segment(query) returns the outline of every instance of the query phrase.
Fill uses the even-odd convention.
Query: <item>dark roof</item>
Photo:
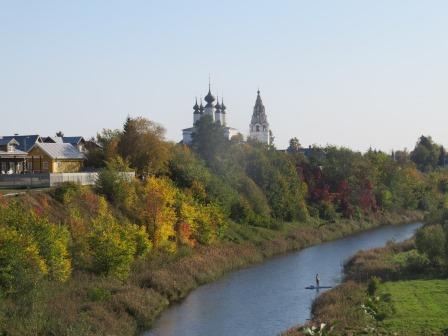
[[[17,146],[19,145],[18,141],[13,138],[11,139],[12,138],[5,139],[7,138],[0,137],[0,146],[3,146],[8,145],[12,143],[16,145]]]
[[[19,144],[17,147],[18,150],[28,152],[29,149],[39,140],[40,136],[38,135],[16,135],[12,136],[3,136],[2,138],[6,140],[10,140],[15,139]]]
[[[64,143],[69,143],[73,145],[73,144],[77,145],[85,139],[81,136],[74,136],[68,137],[64,136],[63,138],[62,136],[63,142]]]

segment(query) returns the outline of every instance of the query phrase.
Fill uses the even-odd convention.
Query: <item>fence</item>
[[[26,174],[0,175],[0,188],[40,188],[56,186],[68,182],[84,185],[94,185],[98,177],[98,172],[82,172],[80,173],[48,173]],[[132,180],[135,176],[135,172],[122,172],[121,175],[127,180]]]
[[[50,174],[21,174],[3,175],[5,174],[0,175],[0,188],[10,188],[14,189],[19,188],[30,188],[49,187],[51,183],[50,182]]]

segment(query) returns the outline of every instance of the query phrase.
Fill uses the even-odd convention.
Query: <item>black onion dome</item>
[[[202,103],[202,99],[201,97],[201,102],[199,108],[200,113],[202,114],[204,111],[204,107]]]
[[[212,104],[215,100],[215,98],[211,93],[210,88],[210,84],[209,86],[209,90],[207,94],[204,99],[207,103],[207,105],[208,105]]]
[[[215,106],[216,110],[219,110],[217,111],[221,110],[222,107],[221,106],[219,103],[219,101],[218,96],[216,102],[217,100],[217,102]]]
[[[198,104],[197,102],[197,98],[194,107],[193,105],[194,114],[198,114],[200,113],[200,109]]]
[[[221,101],[221,106],[220,104],[221,108],[221,113],[223,114],[227,113],[225,112],[226,110],[226,106],[224,105],[223,98]]]

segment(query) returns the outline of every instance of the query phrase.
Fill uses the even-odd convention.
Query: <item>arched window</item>
[[[266,131],[266,127],[267,126],[263,125],[263,131]]]
[[[256,131],[259,132],[260,130],[260,126],[258,125],[256,125]]]

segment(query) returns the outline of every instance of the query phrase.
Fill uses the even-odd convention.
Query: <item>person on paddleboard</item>
[[[315,279],[316,284],[316,288],[319,288],[320,286],[320,282],[319,275],[317,272]]]

